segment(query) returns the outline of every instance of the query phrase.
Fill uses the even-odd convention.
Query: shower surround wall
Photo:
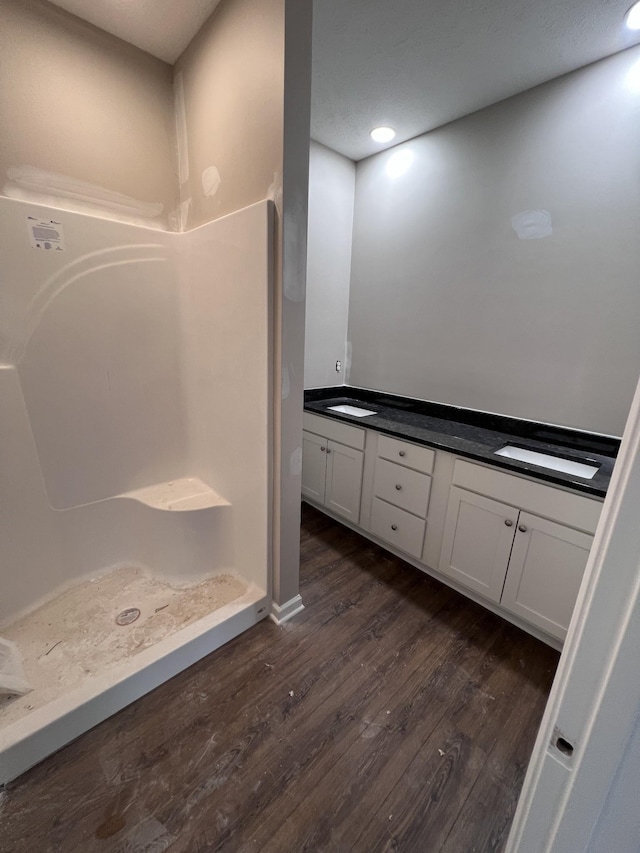
[[[268,614],[270,554],[269,521],[270,492],[272,204],[265,201],[181,235],[0,198],[1,315],[0,320],[0,534],[3,544],[2,595],[0,599],[0,632],[18,617],[78,582],[124,566],[141,569],[152,578],[181,588],[220,573],[240,578],[245,592],[237,600],[129,658],[106,663],[103,671],[91,673],[81,687],[38,708],[0,731],[0,782],[13,777],[49,752]],[[26,217],[62,222],[66,244],[63,252],[31,248]],[[37,688],[39,667],[57,635],[53,624],[37,661],[27,661],[27,673]],[[19,703],[38,706],[37,690]],[[144,608],[145,601],[130,601],[130,606]]]
[[[68,641],[58,642],[68,621],[60,609],[86,587],[88,606],[75,610],[88,624],[97,601],[110,618],[123,607],[141,572],[152,587],[134,633],[171,615],[158,591],[167,580],[179,585],[226,577],[225,592],[245,588],[244,594],[201,619],[202,595],[186,626],[136,653],[132,662],[104,657],[102,670],[54,701],[38,689],[21,704],[34,706],[15,726],[0,699],[0,781],[4,781],[266,615],[288,619],[302,606],[298,592],[305,244],[310,87],[311,0],[223,0],[172,68],[43,0],[0,0],[0,51],[6,73],[0,77],[0,122],[12,131],[0,136],[0,229],[6,238],[0,259],[0,493],[4,558],[0,567],[0,631],[17,640],[29,667],[63,660]],[[26,213],[63,222],[67,248],[58,255],[28,245]],[[37,649],[37,632],[19,632],[38,613],[51,613]]]

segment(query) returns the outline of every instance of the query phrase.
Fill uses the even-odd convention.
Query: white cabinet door
[[[590,535],[525,512],[521,512],[501,603],[505,608],[559,639],[564,640],[572,614],[593,539]]]
[[[496,602],[500,601],[518,518],[518,510],[510,506],[454,486],[451,489],[445,524],[440,571],[467,587]]]
[[[309,432],[303,431],[302,495],[322,504],[325,500],[325,489],[327,456],[326,452],[328,443],[326,439]]]
[[[359,523],[363,464],[363,452],[332,441],[328,441],[326,448],[327,465],[326,476],[326,488],[324,500],[325,505],[334,512],[345,517],[355,524]],[[303,472],[305,462],[303,453]]]

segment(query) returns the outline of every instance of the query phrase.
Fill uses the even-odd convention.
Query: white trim
[[[298,594],[282,605],[278,605],[273,601],[270,616],[271,620],[279,626],[287,622],[304,609],[301,596]]]
[[[560,664],[535,745],[507,847],[507,853],[557,853],[586,851],[608,796],[616,794],[612,786],[634,728],[640,706],[640,681],[636,678],[640,631],[640,527],[637,516],[640,503],[640,385],[632,406],[619,457],[605,503]],[[575,747],[571,757],[562,754],[555,746],[558,732]]]

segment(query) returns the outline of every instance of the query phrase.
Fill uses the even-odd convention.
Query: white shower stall
[[[0,635],[17,645],[32,692],[0,698],[0,784],[14,777],[68,741],[265,617],[270,605],[273,203],[263,201],[182,234],[9,198],[0,198],[0,617]],[[59,243],[43,240],[48,222],[59,235]]]

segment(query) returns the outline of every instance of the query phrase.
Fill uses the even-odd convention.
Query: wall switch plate
[[[340,360],[337,360],[336,363],[335,368],[336,372],[340,373],[342,365]]]

